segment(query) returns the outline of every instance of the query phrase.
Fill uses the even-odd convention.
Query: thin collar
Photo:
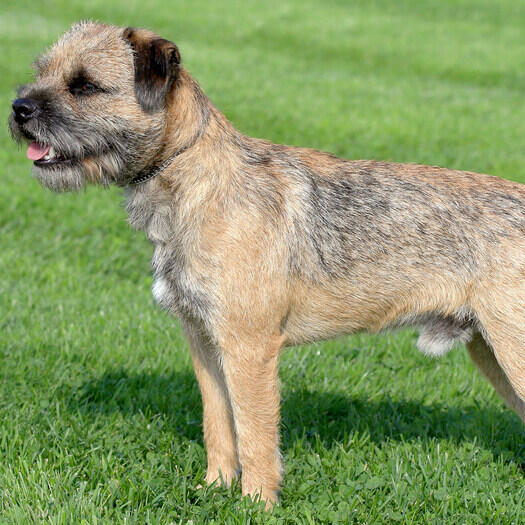
[[[145,170],[141,171],[137,176],[127,183],[128,186],[132,186],[141,184],[152,179],[157,176],[161,173],[171,164],[173,160],[188,149],[193,144],[189,144],[176,152],[171,156],[159,165]]]
[[[139,172],[135,178],[132,179],[125,185],[130,186],[136,186],[152,179],[160,174],[171,164],[174,159],[195,145],[205,132],[208,126],[210,115],[208,111],[203,122],[203,126],[188,144],[177,151],[166,160],[159,165]]]

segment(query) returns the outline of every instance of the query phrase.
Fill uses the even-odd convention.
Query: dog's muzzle
[[[27,98],[21,98],[15,100],[12,104],[14,119],[18,124],[23,124],[27,122],[33,118],[37,116],[40,110],[40,105],[38,101],[33,99]]]

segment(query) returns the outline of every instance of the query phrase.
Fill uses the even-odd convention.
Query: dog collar
[[[171,163],[174,159],[188,149],[190,145],[188,145],[175,152],[172,156],[167,159],[161,164],[148,170],[144,170],[140,172],[137,176],[127,183],[129,186],[141,184],[152,179],[164,171]]]
[[[203,134],[209,121],[209,113],[207,113],[204,125],[200,131],[188,144],[177,151],[170,157],[161,164],[148,170],[141,171],[137,176],[127,183],[128,186],[138,185],[150,180],[157,176],[161,173],[171,164],[174,159],[196,144],[197,142]]]

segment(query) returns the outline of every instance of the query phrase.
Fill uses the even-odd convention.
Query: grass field
[[[5,124],[0,129],[0,524],[195,523],[302,523],[518,524],[525,523],[525,434],[519,419],[507,409],[459,349],[436,362],[416,352],[414,331],[378,336],[358,336],[288,350],[282,355],[282,447],[286,465],[281,504],[270,517],[240,495],[240,488],[196,490],[205,473],[200,398],[179,324],[153,305],[149,261],[153,250],[143,235],[128,229],[120,191],[91,188],[83,194],[57,196],[41,189],[31,177],[25,154],[11,143]],[[185,63],[220,109],[244,132],[279,142],[328,150],[342,156],[424,163],[490,173],[525,183],[525,3],[520,0],[441,0],[221,1],[140,2],[3,0],[0,9],[0,117],[6,123],[15,86],[30,80],[29,62],[75,20],[91,18],[124,25],[148,26],[178,43]]]

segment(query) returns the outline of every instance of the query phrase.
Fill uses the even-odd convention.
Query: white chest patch
[[[165,305],[169,303],[169,284],[164,277],[159,277],[155,279],[152,288],[152,293],[155,300],[159,305]]]

